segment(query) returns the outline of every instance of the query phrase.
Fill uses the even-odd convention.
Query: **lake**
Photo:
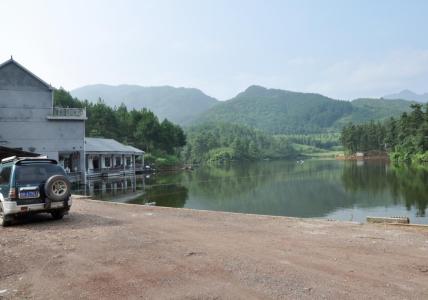
[[[308,160],[303,163],[292,161],[272,161],[235,163],[219,166],[204,166],[192,171],[149,175],[141,177],[90,182],[85,189],[76,190],[76,192],[90,194],[100,199],[138,204],[152,203],[159,206],[192,208],[197,209],[310,218],[320,218],[364,222],[367,216],[408,216],[412,223],[428,224],[426,213],[428,202],[428,170],[402,166],[398,168],[383,162],[349,162],[330,160]]]

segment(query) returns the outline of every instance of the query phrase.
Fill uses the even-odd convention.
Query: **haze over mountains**
[[[383,120],[392,116],[397,117],[405,111],[409,111],[411,102],[403,100],[367,99],[358,99],[351,101],[336,100],[319,94],[295,92],[277,89],[269,89],[259,86],[251,86],[235,97],[226,101],[219,101],[197,89],[185,88],[177,88],[168,86],[156,87],[144,87],[133,85],[110,86],[106,85],[90,85],[71,91],[72,95],[82,100],[96,101],[101,97],[108,105],[117,106],[124,102],[130,108],[140,109],[144,107],[153,111],[160,119],[167,118],[174,122],[185,126],[210,122],[232,123],[241,125],[245,125],[275,134],[302,133],[337,132],[345,124],[349,122],[360,123],[372,120]]]
[[[394,94],[387,95],[382,98],[389,99],[402,99],[411,101],[415,101],[419,102],[426,103],[428,102],[428,93],[418,94],[414,93],[413,91],[409,90],[405,89],[407,90],[402,90],[401,92]]]
[[[192,88],[177,88],[169,86],[149,87],[144,87],[136,85],[122,85],[114,86],[101,84],[85,86],[71,91],[71,95],[82,100],[88,100],[94,102],[100,98],[111,106],[119,106],[122,102],[130,109],[138,109],[147,108],[154,112],[161,120],[165,118],[179,124],[187,124],[201,113],[207,110],[217,104],[218,100],[205,94],[200,90]]]

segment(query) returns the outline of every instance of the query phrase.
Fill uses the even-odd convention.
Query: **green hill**
[[[351,102],[353,109],[351,114],[344,116],[339,120],[335,124],[336,127],[340,128],[344,125],[349,122],[359,124],[368,122],[372,120],[383,120],[392,116],[397,117],[401,115],[405,111],[410,112],[410,105],[415,102],[404,100],[396,99],[398,100],[374,99],[356,99]]]
[[[144,87],[136,85],[124,85],[114,86],[98,84],[85,86],[74,90],[70,92],[72,96],[82,100],[86,100],[94,102],[101,98],[110,106],[119,106],[122,102],[130,109],[139,109],[146,108],[152,111],[158,116],[160,120],[166,118],[178,124],[187,124],[203,112],[214,106],[219,101],[214,98],[208,96],[198,89],[188,88],[177,88],[169,86],[151,87]]]
[[[350,102],[332,99],[319,94],[294,92],[276,89],[268,89],[258,86],[252,86],[231,100],[219,103],[200,115],[194,123],[215,122],[240,124],[252,127],[268,132],[276,134],[299,133],[314,133],[332,131],[337,131],[345,124],[350,121],[360,123],[370,120],[382,120],[409,110],[410,102],[401,100],[359,99]]]
[[[218,101],[197,89],[185,88],[176,88],[168,86],[156,87],[144,87],[133,85],[121,85],[117,86],[101,85],[90,85],[71,91],[72,95],[80,99],[86,99],[93,102],[101,97],[108,105],[117,106],[123,102],[130,108],[147,108],[154,112],[161,120],[166,118],[181,125],[194,125],[210,122],[230,123],[252,127],[274,134],[302,134],[328,132],[338,132],[347,122],[362,123],[372,120],[381,120],[394,116],[398,116],[405,111],[409,111],[411,102],[403,100],[369,99],[358,99],[351,101],[338,100],[313,93],[304,93],[275,89],[269,89],[259,86],[252,86],[228,101]]]

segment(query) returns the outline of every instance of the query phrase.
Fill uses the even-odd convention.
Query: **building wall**
[[[81,152],[82,162],[82,170],[84,159],[84,143],[85,125],[83,120],[48,120],[47,116],[51,114],[53,105],[52,90],[41,82],[13,63],[10,63],[0,69],[0,145],[13,148],[22,148],[22,150],[48,155],[51,158],[58,159],[58,152],[65,151],[77,151]]]

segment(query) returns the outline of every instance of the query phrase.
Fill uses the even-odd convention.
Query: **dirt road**
[[[34,217],[12,227],[0,228],[0,298],[26,299],[268,299],[343,298],[428,299],[428,229],[408,228],[380,225],[362,225],[340,222],[198,211],[178,209],[123,205],[77,200],[72,208],[71,214],[60,221],[53,221],[47,216]]]

